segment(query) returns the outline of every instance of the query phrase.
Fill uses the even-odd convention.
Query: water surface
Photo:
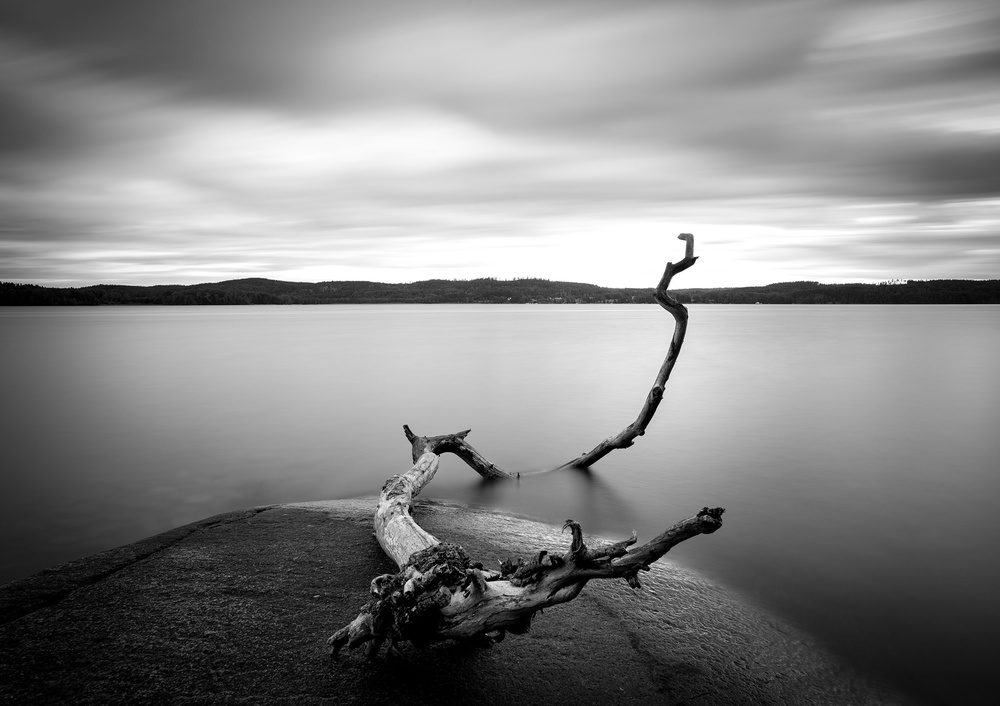
[[[672,329],[670,316],[656,306],[436,306],[33,308],[0,308],[0,362],[4,396],[0,458],[1,581],[221,512],[259,504],[375,494],[385,479],[410,465],[402,423],[425,435],[472,429],[469,441],[494,462],[525,475],[519,483],[484,485],[458,461],[448,456],[426,494],[504,508],[555,523],[577,518],[588,531],[648,538],[706,505],[727,507],[723,531],[681,544],[669,555],[809,630],[870,675],[938,703],[977,703],[987,688],[997,689],[995,636],[1000,632],[1000,473],[1000,306],[693,306],[687,342],[655,420],[633,448],[613,453],[586,474],[570,471],[526,475],[563,464],[633,420],[662,360]]]

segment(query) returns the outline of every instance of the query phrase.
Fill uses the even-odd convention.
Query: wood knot
[[[697,515],[698,519],[702,520],[705,525],[703,532],[707,534],[716,531],[722,524],[722,515],[726,510],[720,507],[712,508],[704,507]]]

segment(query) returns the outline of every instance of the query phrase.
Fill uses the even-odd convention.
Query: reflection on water
[[[643,541],[706,505],[727,507],[723,531],[682,544],[670,554],[802,625],[873,675],[915,691],[930,703],[976,702],[979,690],[995,686],[1000,577],[995,548],[1000,537],[1000,379],[1000,307],[693,306],[688,339],[657,416],[633,448],[612,453],[586,475],[567,469],[539,475],[528,473],[558,467],[634,419],[670,341],[671,318],[655,306],[442,306],[0,309],[0,369],[3,373],[0,503],[3,581],[226,510],[259,504],[374,494],[386,478],[407,468],[410,452],[400,427],[407,422],[418,435],[473,430],[468,440],[492,461],[523,474],[519,483],[482,483],[455,458],[446,457],[427,495],[498,507],[558,524],[575,518],[590,532],[623,537],[635,528]]]
[[[468,504],[503,508],[510,512],[534,518],[544,516],[553,524],[569,519],[575,519],[583,524],[585,531],[592,531],[601,528],[616,528],[637,520],[634,509],[612,483],[589,470],[561,468],[548,473],[523,477],[514,482],[494,481],[475,481],[450,493],[452,498]],[[428,491],[439,496],[434,489]]]

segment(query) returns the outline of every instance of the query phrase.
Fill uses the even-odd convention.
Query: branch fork
[[[383,486],[374,520],[377,541],[400,569],[397,573],[380,575],[371,581],[370,598],[356,617],[327,640],[332,659],[343,649],[365,645],[367,657],[374,658],[387,640],[389,652],[395,654],[397,642],[407,641],[420,645],[451,638],[488,646],[502,640],[507,632],[518,634],[528,631],[533,616],[547,607],[574,599],[590,580],[622,578],[633,588],[642,587],[638,575],[680,542],[698,535],[714,533],[722,524],[723,508],[705,508],[639,547],[636,533],[623,541],[588,547],[580,524],[570,519],[562,526],[571,536],[568,549],[562,553],[543,548],[531,557],[501,560],[498,570],[487,570],[482,563],[473,563],[460,546],[442,542],[418,526],[409,513],[414,497],[435,477],[441,453],[454,453],[485,479],[509,479],[518,477],[488,461],[465,440],[470,430],[439,436],[418,436],[405,424],[404,433],[411,446],[413,465],[407,472],[390,478]],[[586,468],[615,449],[628,447],[644,432],[662,398],[664,387],[684,341],[688,310],[666,292],[673,276],[694,264],[693,236],[682,233],[679,238],[686,241],[685,257],[677,264],[669,263],[653,295],[657,302],[671,313],[676,323],[670,347],[636,420],[616,436],[605,440],[567,465]]]
[[[517,635],[528,631],[533,616],[545,608],[574,599],[591,579],[623,578],[632,588],[641,588],[638,575],[677,544],[696,535],[714,533],[721,525],[722,508],[704,509],[695,516],[682,521],[644,545],[630,550],[637,542],[637,534],[619,542],[588,548],[580,524],[568,519],[563,527],[572,533],[569,547],[562,555],[544,549],[527,559],[501,561],[499,571],[486,570],[482,563],[473,563],[459,545],[438,543],[415,552],[402,563],[399,573],[380,575],[371,582],[371,596],[356,618],[328,639],[331,658],[336,658],[344,647],[353,648],[370,642],[365,653],[373,659],[387,640],[392,653],[399,642],[408,641],[418,646],[446,639],[466,639],[485,646],[500,641],[508,631]]]

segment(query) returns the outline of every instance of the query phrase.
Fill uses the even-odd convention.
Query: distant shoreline
[[[398,284],[357,281],[337,281],[314,283],[299,283],[255,278],[191,285],[98,285],[74,288],[55,288],[0,281],[0,306],[206,305],[357,304],[435,304],[439,303],[514,304],[619,304],[654,303],[651,288],[613,288],[589,284],[533,279],[500,280],[492,278],[465,280],[435,280]],[[681,303],[732,304],[1000,304],[1000,280],[909,280],[887,283],[822,284],[815,282],[790,282],[748,287],[696,288],[670,290]]]

